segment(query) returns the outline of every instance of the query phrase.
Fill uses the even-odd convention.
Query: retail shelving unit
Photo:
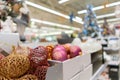
[[[90,80],[97,80],[100,75],[105,69],[107,67],[108,63],[106,61],[106,63],[101,65],[99,68],[94,74],[91,78]]]

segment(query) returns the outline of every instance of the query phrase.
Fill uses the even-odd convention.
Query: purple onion
[[[67,53],[63,50],[56,50],[58,51],[54,51],[52,55],[52,59],[54,60],[63,61],[67,60]]]
[[[75,57],[79,55],[79,52],[83,52],[82,51],[79,46],[71,46],[70,49],[70,58],[71,58]]]

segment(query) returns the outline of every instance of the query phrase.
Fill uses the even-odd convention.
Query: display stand
[[[0,48],[1,48],[8,53],[10,53],[12,49],[12,46],[17,46],[19,43],[20,42],[19,35],[18,33],[0,33]]]
[[[84,52],[82,56],[78,56],[74,58],[66,60],[67,61],[62,62],[51,60],[49,60],[49,62],[51,65],[51,67],[49,67],[46,75],[46,80],[88,80],[92,79],[90,80],[95,80],[101,73],[106,67],[108,65],[104,64],[103,63],[103,54],[101,45],[100,45],[96,43],[95,44],[93,47],[95,48],[90,48],[90,50],[88,50],[88,52],[84,54]],[[53,43],[39,43],[37,43],[35,44],[24,44],[24,46],[29,46],[34,47],[40,45],[46,46],[44,45],[48,44],[46,45],[53,44]],[[54,43],[54,44],[58,44],[56,43]],[[97,64],[98,62],[99,64],[99,65]],[[88,47],[83,47],[86,48]]]
[[[120,72],[120,59],[115,59],[117,60],[111,61],[108,63],[109,71],[109,77],[113,80],[120,80],[120,76],[119,78]]]
[[[97,80],[97,79],[100,75],[105,69],[107,67],[108,63],[106,61],[106,63],[100,66],[100,67],[94,74],[91,78],[90,80]]]
[[[46,79],[47,80],[84,80],[82,79],[87,80],[89,80],[91,78],[92,74],[92,67],[90,54],[84,54],[81,56],[77,56],[71,59],[69,59],[63,62],[51,60],[49,61],[51,65],[51,67],[49,67],[47,72]],[[84,76],[86,75],[87,77]]]

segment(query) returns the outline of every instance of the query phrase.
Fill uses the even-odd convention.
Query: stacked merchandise
[[[91,78],[92,74],[92,67],[90,58],[90,54],[83,54],[83,53],[79,46],[68,44],[64,44],[62,45],[58,45],[54,46],[54,48],[51,46],[52,47],[48,46],[47,47],[49,50],[49,55],[53,55],[50,57],[49,56],[50,60],[49,61],[51,65],[54,65],[50,67],[49,66],[47,73],[46,80],[59,80],[57,79],[64,80],[89,80]],[[87,77],[84,76],[86,75]],[[52,50],[52,54],[51,52]]]
[[[2,55],[2,53],[1,52],[0,63],[0,75],[2,80],[23,80],[23,79],[27,80],[31,79],[32,80],[58,80],[56,79],[65,80],[77,80],[73,78],[78,78],[78,80],[89,80],[92,75],[92,67],[90,59],[90,54],[82,54],[82,51],[80,47],[78,46],[73,45],[69,44],[66,44],[62,45],[59,44],[55,45],[49,45],[45,47],[43,46],[39,46],[33,49],[31,48],[19,46],[15,47],[14,46],[12,52],[7,56]],[[85,76],[83,77],[82,75],[86,75],[85,74],[89,77],[86,78]],[[82,76],[80,78],[78,75],[80,75]]]
[[[111,80],[109,77],[109,68],[107,67],[100,75],[97,80]]]
[[[85,42],[83,43],[78,40],[80,39],[75,39],[72,44],[80,46],[83,52],[85,53],[89,53],[91,57],[91,61],[93,68],[93,72],[92,70],[93,74],[94,75],[104,62],[103,53],[101,44],[99,43],[95,40],[91,38],[90,38]],[[79,44],[80,43],[82,44]],[[92,46],[91,47],[91,45],[92,45]]]
[[[49,65],[47,61],[47,50],[46,52],[45,47],[41,47],[41,46],[34,49],[25,48],[20,46],[16,47],[13,47],[13,49],[10,55],[9,55],[5,57],[3,57],[5,56],[1,54],[2,58],[1,56],[0,65],[0,77],[1,75],[0,79],[3,80],[29,80],[29,79],[32,80],[45,80],[45,76],[47,69]]]

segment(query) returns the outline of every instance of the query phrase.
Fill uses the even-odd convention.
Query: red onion
[[[66,52],[66,51],[65,47],[61,45],[57,45],[54,49],[53,52],[57,51],[62,50]]]
[[[72,58],[79,55],[79,52],[83,52],[82,51],[79,46],[71,46],[70,49],[70,58]]]
[[[46,75],[48,67],[49,66],[38,66],[35,72],[35,74],[38,78],[38,80],[45,80],[46,79]]]
[[[55,60],[62,61],[67,60],[67,53],[65,51],[61,50],[57,51],[54,51],[52,55],[52,59]]]
[[[28,55],[31,65],[32,66],[36,68],[38,66],[48,66],[49,65],[47,61],[47,53],[46,48],[42,46],[38,46],[37,48],[33,49],[30,50],[30,54]]]

